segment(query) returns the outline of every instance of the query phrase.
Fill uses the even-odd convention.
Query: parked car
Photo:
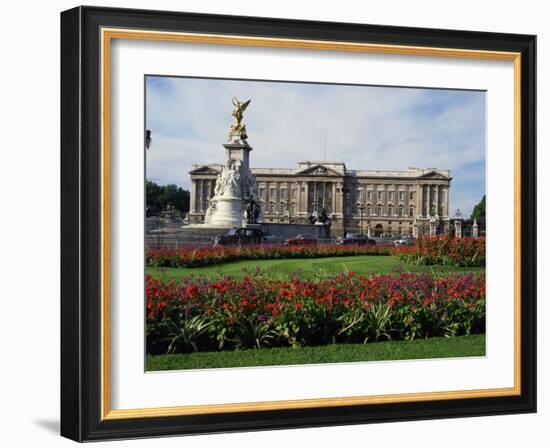
[[[400,237],[394,241],[394,245],[397,246],[410,246],[414,245],[415,239],[411,237]]]
[[[338,242],[342,245],[357,245],[361,246],[366,245],[375,245],[376,241],[366,235],[362,234],[352,234],[348,233],[345,238],[342,239]]]
[[[261,229],[251,228],[234,228],[229,230],[226,235],[217,236],[214,241],[214,245],[228,246],[235,245],[241,246],[242,245],[250,245],[261,244],[265,242],[271,242],[274,237],[265,233]]]
[[[286,240],[285,245],[305,246],[308,245],[317,245],[317,239],[314,237],[309,236],[300,234],[293,238],[290,238]]]

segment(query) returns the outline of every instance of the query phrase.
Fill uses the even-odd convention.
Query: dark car
[[[376,243],[375,239],[370,238],[366,235],[362,234],[354,235],[356,234],[347,234],[345,238],[340,241],[340,244],[345,245],[356,245],[360,246],[369,245],[375,245]]]
[[[244,245],[251,245],[260,244],[265,241],[269,240],[269,236],[265,234],[262,230],[253,228],[234,228],[229,230],[226,235],[218,236],[215,238],[214,245],[228,246],[235,245],[239,246]]]
[[[318,240],[314,237],[309,236],[305,235],[297,235],[296,237],[287,239],[285,243],[285,245],[301,246],[316,245]]]

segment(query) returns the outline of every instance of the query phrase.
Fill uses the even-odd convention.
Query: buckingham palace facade
[[[343,162],[303,161],[295,168],[251,168],[257,180],[259,201],[264,214],[264,222],[270,222],[308,224],[311,220],[311,216],[324,210],[331,219],[331,235],[342,236],[348,233],[362,233],[377,237],[409,235],[414,236],[450,233],[449,198],[451,178],[449,170],[412,168],[401,171],[349,170]],[[210,201],[214,194],[216,179],[222,168],[219,164],[193,165],[191,172],[191,201],[189,219],[194,223],[202,223]]]

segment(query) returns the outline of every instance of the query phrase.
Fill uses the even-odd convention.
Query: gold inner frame
[[[419,402],[424,401],[509,396],[521,395],[521,266],[520,262],[521,248],[521,170],[521,53],[462,49],[308,40],[186,33],[148,31],[129,29],[102,28],[101,33],[101,241],[101,404],[101,420],[121,419],[254,411],[294,409],[390,403]],[[514,386],[506,388],[359,396],[310,399],[179,406],[131,409],[111,409],[110,370],[110,154],[110,52],[112,39],[163,41],[223,45],[229,45],[373,53],[513,61],[514,65],[514,285]]]

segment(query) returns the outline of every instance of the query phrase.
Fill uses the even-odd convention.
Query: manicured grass
[[[434,338],[422,340],[406,341],[392,341],[362,344],[334,344],[316,347],[290,348],[255,349],[237,351],[205,352],[183,354],[147,356],[146,361],[146,369],[150,371],[240,367],[286,365],[329,363],[363,361],[399,360],[479,356],[485,356],[485,335],[470,335],[451,338]]]
[[[377,256],[367,255],[365,256],[333,257],[306,259],[290,259],[237,261],[211,266],[196,268],[147,268],[147,273],[156,278],[169,279],[179,279],[192,275],[200,275],[209,278],[218,278],[222,276],[231,276],[235,278],[241,278],[248,272],[252,272],[258,268],[267,273],[273,278],[287,278],[291,274],[297,274],[302,278],[329,277],[344,272],[353,272],[360,274],[410,272],[428,272],[436,275],[452,272],[482,272],[484,268],[460,268],[445,266],[422,266],[403,263],[395,256]]]

